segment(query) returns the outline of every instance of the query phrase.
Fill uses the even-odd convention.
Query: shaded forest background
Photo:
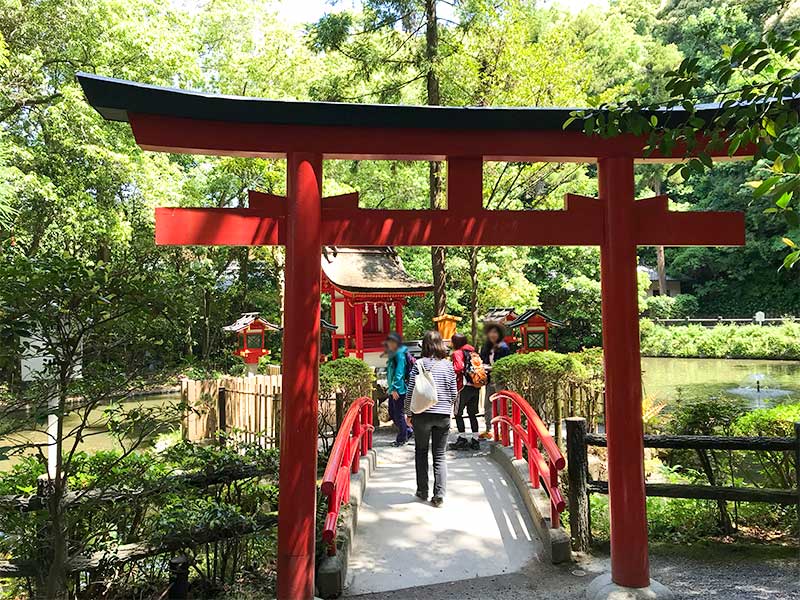
[[[711,65],[721,57],[723,44],[760,37],[765,30],[793,31],[800,20],[796,2],[769,0],[619,0],[573,13],[528,0],[436,2],[432,0],[364,1],[360,11],[345,10],[351,3],[333,4],[325,18],[303,25],[287,25],[269,0],[214,0],[192,3],[151,0],[0,0],[0,285],[1,369],[6,382],[17,379],[18,339],[30,285],[56,291],[81,273],[127,284],[118,286],[125,298],[100,298],[105,303],[138,305],[105,336],[119,336],[120,344],[102,340],[119,361],[142,360],[153,370],[194,361],[224,368],[226,340],[220,329],[244,311],[259,310],[272,322],[280,322],[283,251],[278,248],[158,248],[153,243],[154,206],[246,206],[248,189],[285,193],[284,161],[153,154],[139,150],[126,124],[106,123],[86,103],[74,77],[80,71],[209,92],[283,99],[454,105],[590,106],[633,98],[652,103],[664,97],[664,75],[689,56]],[[772,201],[755,198],[747,182],[757,178],[752,162],[723,163],[704,173],[666,178],[666,168],[638,166],[638,195],[670,194],[674,210],[746,210],[747,246],[733,249],[665,249],[667,271],[697,298],[697,315],[751,316],[760,309],[772,317],[800,313],[800,271],[782,268],[786,224],[764,213]],[[464,317],[465,329],[489,306],[539,307],[568,324],[557,340],[561,351],[600,344],[599,253],[589,248],[468,248],[442,250],[438,257],[447,311]],[[326,164],[325,193],[360,192],[362,206],[394,208],[440,207],[444,196],[444,167],[425,163],[332,161]],[[565,193],[596,194],[596,169],[591,165],[492,163],[484,167],[486,207],[530,210],[561,207]],[[433,298],[413,299],[406,314],[409,335],[419,335],[436,311]],[[434,280],[430,249],[400,249],[407,269],[419,278]],[[655,249],[641,249],[640,262],[655,266]],[[128,340],[147,338],[146,353]],[[280,339],[271,340],[278,358]]]

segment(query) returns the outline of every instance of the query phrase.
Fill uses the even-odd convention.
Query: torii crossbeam
[[[644,159],[645,139],[628,135],[610,139],[583,135],[577,122],[563,131],[570,109],[487,109],[352,105],[272,101],[203,95],[86,75],[78,76],[90,103],[107,119],[130,121],[137,141],[146,150],[287,158],[287,198],[251,192],[249,209],[165,208],[156,209],[156,243],[170,245],[285,245],[287,254],[284,351],[278,546],[278,600],[310,600],[313,595],[314,527],[316,492],[317,416],[321,246],[408,245],[592,245],[600,247],[611,527],[612,579],[618,585],[640,589],[650,585],[645,504],[636,246],[743,245],[745,220],[741,213],[670,212],[664,196],[635,201],[633,161]],[[322,198],[322,170],[324,158],[448,160],[448,210],[370,210],[358,208],[357,194]],[[482,207],[482,167],[485,160],[598,162],[599,199],[568,195],[564,211],[489,211]],[[679,108],[661,116],[674,120],[683,118]],[[713,152],[726,157],[724,148]]]

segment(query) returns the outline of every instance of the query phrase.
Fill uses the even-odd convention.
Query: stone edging
[[[353,548],[358,521],[358,512],[362,503],[368,480],[377,465],[377,452],[373,448],[361,460],[358,473],[351,475],[350,486],[350,501],[349,506],[343,506],[337,533],[337,554],[333,556],[325,556],[317,566],[315,586],[317,596],[324,599],[339,597],[343,591],[346,580],[349,555]]]
[[[510,476],[521,496],[525,507],[531,518],[543,545],[544,551],[548,559],[555,564],[571,561],[571,545],[569,537],[563,528],[551,529],[550,502],[549,498],[542,488],[534,489],[531,485],[527,461],[514,459],[513,449],[492,442],[489,456]]]

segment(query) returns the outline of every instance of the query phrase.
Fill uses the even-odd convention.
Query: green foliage
[[[112,552],[121,545],[138,541],[185,540],[187,553],[194,557],[207,589],[203,597],[215,597],[221,586],[246,579],[268,580],[274,556],[274,531],[266,530],[251,535],[211,544],[195,544],[191,541],[208,529],[234,530],[257,525],[277,507],[278,452],[251,445],[221,448],[180,442],[160,452],[151,451],[124,455],[117,452],[82,453],[76,457],[74,470],[69,482],[70,491],[118,490],[127,494],[123,502],[72,502],[64,513],[70,553]],[[5,534],[0,542],[0,552],[20,560],[46,558],[47,537],[40,533],[46,522],[46,512],[21,513],[12,511],[0,513],[0,526]],[[24,458],[11,472],[0,475],[0,494],[32,494],[36,487],[36,479],[43,471],[41,462]],[[180,484],[173,476],[202,476],[248,468],[253,465],[265,468],[265,475],[202,487]],[[128,589],[165,583],[160,577],[152,574],[146,560],[141,566],[131,565],[124,567],[129,574]],[[114,566],[98,570],[98,576],[113,578]],[[154,559],[163,574],[167,555]],[[258,562],[250,564],[245,557],[260,554]],[[82,594],[91,595],[91,589],[83,589]]]
[[[697,316],[699,309],[699,304],[696,298],[690,294],[680,294],[676,296],[656,296],[648,297],[645,302],[645,306],[642,315],[652,319],[673,319]]]
[[[603,380],[602,371],[602,350],[597,348],[570,354],[565,354],[549,351],[513,354],[498,361],[493,366],[492,377],[498,384],[518,393],[531,403],[534,409],[545,422],[561,421],[558,415],[563,415],[562,408],[566,407],[568,416],[585,416],[593,430],[602,401]]]
[[[754,410],[739,417],[734,424],[733,430],[736,435],[751,436],[780,437],[787,437],[792,438],[796,436],[794,425],[800,421],[800,403],[795,403]],[[791,452],[758,452],[754,458],[761,467],[754,473],[750,470],[748,479],[756,485],[767,487],[786,488],[790,489],[798,487],[797,472]]]
[[[641,351],[644,356],[681,357],[800,359],[800,323],[788,321],[778,326],[740,325],[718,325],[712,328],[708,328],[698,325],[674,326],[665,326],[657,325],[647,320],[643,320],[640,327],[641,335]]]
[[[363,396],[371,397],[374,372],[364,361],[353,357],[347,357],[323,363],[320,367],[320,398],[330,398],[338,394],[346,407],[356,399]]]
[[[646,307],[643,313],[647,317],[655,319],[667,319],[673,317],[675,302],[675,298],[668,296],[654,296],[648,298],[646,302]]]

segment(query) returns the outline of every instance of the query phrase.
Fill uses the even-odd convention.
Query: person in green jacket
[[[397,332],[391,332],[383,343],[387,353],[387,370],[388,397],[387,401],[390,416],[398,430],[395,446],[404,446],[413,435],[413,430],[406,421],[404,409],[404,400],[407,390],[408,374],[410,370],[410,354],[401,337]]]

